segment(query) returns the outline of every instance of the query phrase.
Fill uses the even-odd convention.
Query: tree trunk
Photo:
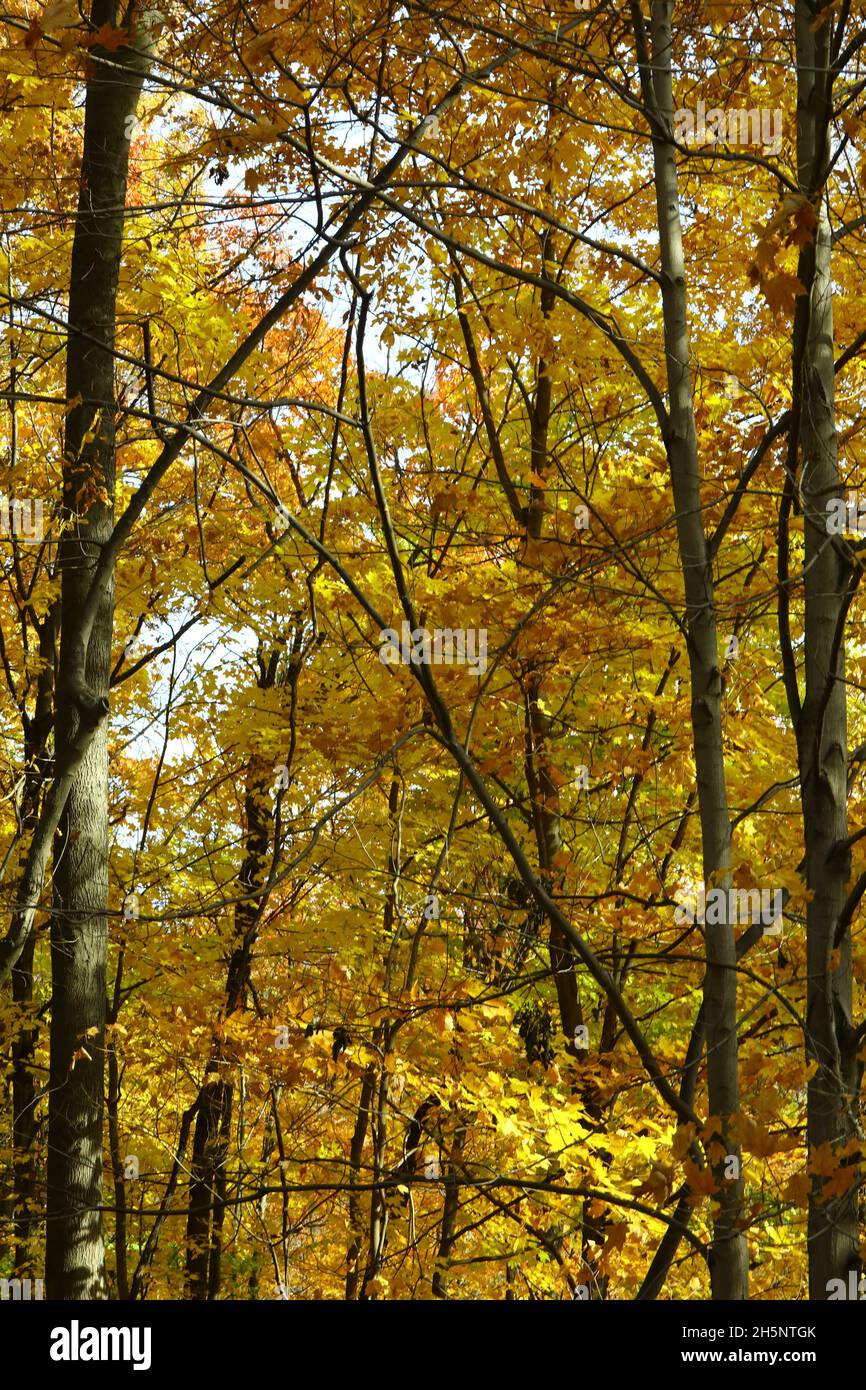
[[[552,773],[552,762],[549,751],[550,719],[541,708],[541,676],[534,671],[529,679],[525,695],[525,737],[526,748],[525,767],[538,855],[539,871],[551,895],[555,895],[562,883],[562,872],[557,863],[562,847],[559,791]],[[573,951],[558,925],[551,921],[549,943],[550,962],[557,994],[561,1026],[566,1039],[566,1049],[573,1057],[576,1053],[576,1030],[583,1022]]]
[[[115,1264],[117,1297],[122,1301],[129,1299],[128,1253],[127,1245],[128,1209],[124,1157],[121,1150],[120,1135],[120,1118],[121,1090],[123,1073],[119,1061],[114,1036],[111,1032],[106,1047],[108,1070],[107,1112],[109,1151],[113,1178],[115,1213],[114,1232]],[[107,1013],[107,1021],[111,1028],[118,1022],[125,953],[121,947],[118,960],[112,997]]]
[[[196,1106],[187,1227],[187,1279],[190,1296],[197,1300],[214,1300],[218,1295],[221,1277],[222,1227],[234,1090],[231,1074],[235,1062],[218,1029]],[[226,998],[221,1017],[226,1018],[245,1007],[249,975],[263,901],[273,823],[268,793],[274,774],[269,760],[254,752],[248,759],[245,805],[246,831],[246,854],[239,878],[240,891],[249,896],[235,905],[233,943],[226,977]],[[259,688],[269,688],[274,678],[259,682]]]
[[[797,723],[807,883],[807,1055],[818,1063],[808,1087],[807,1137],[810,1156],[822,1145],[835,1149],[857,1138],[857,1059],[852,1024],[852,974],[850,929],[843,911],[850,872],[850,852],[837,849],[847,838],[847,742],[844,641],[845,593],[850,572],[840,548],[826,534],[826,502],[840,493],[835,413],[830,231],[823,189],[828,167],[827,107],[833,91],[828,79],[832,25],[827,19],[819,26],[806,0],[798,0],[796,11],[798,99],[798,174],[800,191],[811,200],[818,217],[814,243],[802,249],[797,275],[808,293],[798,299],[794,330],[793,371],[794,426],[789,457],[794,467],[802,462],[801,491],[805,516],[805,690],[802,711]],[[856,1182],[841,1196],[822,1202],[823,1177],[814,1177],[810,1199],[808,1226],[810,1298],[827,1299],[829,1281],[859,1269]]]
[[[443,1158],[443,1184],[445,1189],[440,1236],[432,1282],[433,1297],[444,1299],[448,1298],[447,1287],[450,1254],[460,1236],[457,1226],[460,1198],[460,1176],[462,1164],[462,1156],[467,1126],[463,1120],[459,1118],[447,1159]]]
[[[724,890],[726,903],[731,883],[731,834],[726,792],[721,716],[721,686],[711,567],[702,522],[699,462],[689,357],[687,299],[673,127],[672,38],[670,0],[653,0],[651,74],[643,39],[643,25],[638,4],[632,4],[647,111],[652,122],[652,141],[662,273],[662,295],[669,417],[666,445],[677,524],[678,547],[684,582],[691,689],[691,710],[705,883]],[[721,924],[705,926],[706,969],[703,990],[705,1008],[709,1110],[719,1121],[719,1142],[711,1145],[719,1207],[709,1261],[713,1299],[740,1300],[748,1298],[748,1265],[746,1243],[742,1229],[743,1187],[739,1149],[729,1133],[730,1119],[740,1110],[736,1005],[736,955],[733,929],[725,910]],[[736,1177],[727,1178],[725,1158],[736,1158]]]
[[[52,994],[47,1195],[46,1290],[50,1299],[89,1299],[106,1297],[101,1206],[102,1194],[103,1063],[106,986],[108,864],[108,733],[105,718],[110,670],[114,596],[110,583],[95,619],[86,652],[80,650],[79,619],[103,543],[112,535],[115,473],[115,421],[114,350],[117,290],[128,173],[128,117],[134,114],[152,50],[146,14],[138,19],[124,15],[138,49],[122,47],[108,53],[98,45],[91,48],[78,213],[72,250],[66,378],[67,414],[63,465],[65,533],[61,542],[60,657],[56,706],[56,750],[59,760],[88,726],[96,729],[76,772],[55,838],[54,913],[51,936]],[[112,0],[93,0],[92,28],[118,27],[118,12]]]
[[[18,1277],[32,1277],[34,1273],[32,1242],[36,1228],[37,1134],[36,1095],[33,1066],[39,1031],[33,1012],[33,974],[35,947],[35,932],[32,928],[12,974],[12,998],[23,1014],[12,1047],[15,1272]],[[20,811],[22,832],[26,835],[32,833],[38,821],[41,786],[47,770],[46,746],[52,726],[55,654],[54,613],[50,610],[39,628],[39,648],[42,665],[37,681],[36,699],[32,719],[24,715],[24,746],[25,780]],[[23,887],[19,885],[18,900],[22,897]],[[18,884],[23,885],[24,866]]]

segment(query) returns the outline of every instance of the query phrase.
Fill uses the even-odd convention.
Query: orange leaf
[[[836,1171],[839,1165],[837,1156],[835,1155],[829,1142],[825,1142],[811,1151],[809,1170],[811,1174],[827,1177],[832,1176]]]
[[[843,1194],[851,1187],[858,1177],[858,1169],[856,1165],[845,1165],[838,1168],[835,1174],[825,1180],[821,1192],[821,1200],[825,1201]]]
[[[106,51],[115,51],[124,45],[129,37],[129,30],[125,28],[115,28],[106,22],[89,40],[90,44],[101,46]]]
[[[808,1176],[804,1173],[798,1173],[793,1175],[784,1191],[784,1199],[803,1209],[807,1208],[811,1184]]]
[[[714,1194],[717,1190],[712,1171],[708,1166],[700,1170],[692,1160],[686,1160],[683,1166],[689,1186],[695,1195],[704,1196]]]
[[[764,280],[761,286],[762,292],[774,316],[778,317],[782,313],[789,315],[793,314],[796,298],[807,292],[795,274],[783,271]]]

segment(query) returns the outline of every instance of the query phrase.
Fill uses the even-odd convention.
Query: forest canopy
[[[866,661],[860,581],[866,562],[866,290],[866,13],[860,0],[544,0],[56,0],[10,0],[0,20],[0,1267],[3,1289],[88,1300],[818,1300],[859,1297],[866,1172],[860,1093],[866,1052]]]

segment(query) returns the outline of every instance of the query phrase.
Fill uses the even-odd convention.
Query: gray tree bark
[[[701,484],[689,357],[688,308],[673,127],[673,67],[672,4],[667,0],[652,0],[650,60],[639,4],[632,4],[645,106],[651,125],[662,277],[662,299],[669,419],[665,444],[670,472],[685,596],[687,637],[691,690],[691,713],[705,884],[728,891],[731,885],[731,830],[727,801],[721,715],[722,682],[719,663],[712,572],[702,520]],[[719,1121],[719,1143],[714,1145],[713,1171],[718,1192],[718,1209],[709,1261],[713,1299],[738,1300],[748,1298],[748,1262],[745,1236],[740,1224],[744,1205],[740,1150],[730,1134],[730,1118],[739,1112],[739,1087],[736,1000],[736,947],[731,922],[705,925],[706,972],[703,985],[709,1110]],[[726,1158],[736,1158],[736,1177],[727,1178]]]
[[[806,0],[796,0],[798,183],[818,215],[813,243],[801,251],[797,276],[808,292],[798,300],[794,326],[792,374],[793,416],[789,470],[802,466],[800,488],[805,518],[805,564],[804,691],[802,711],[792,710],[798,742],[807,884],[811,896],[807,906],[807,1055],[818,1063],[808,1087],[807,1137],[810,1156],[823,1144],[835,1151],[857,1137],[858,1048],[852,1023],[852,974],[849,914],[844,911],[851,864],[847,844],[847,738],[844,630],[851,568],[842,550],[826,533],[826,500],[841,495],[835,417],[831,248],[825,189],[829,165],[830,47],[833,26],[827,18],[819,26]],[[810,1298],[827,1299],[829,1281],[858,1268],[857,1184],[839,1197],[822,1202],[823,1177],[815,1177],[810,1195],[808,1230]]]
[[[61,542],[60,652],[55,727],[56,754],[61,767],[83,735],[92,734],[79,761],[60,818],[54,845],[54,911],[51,933],[52,995],[47,1184],[46,1290],[51,1299],[98,1299],[106,1296],[101,1213],[102,1185],[103,1069],[106,990],[108,862],[108,787],[107,694],[110,673],[114,596],[113,581],[106,586],[84,652],[79,622],[103,543],[111,537],[114,521],[115,447],[114,351],[117,294],[128,172],[129,136],[126,119],[134,115],[152,52],[153,13],[120,12],[113,0],[93,0],[91,26],[131,27],[131,44],[108,53],[98,45],[91,50],[92,73],[87,82],[83,154],[70,280],[66,383],[68,403],[63,464],[65,533]]]

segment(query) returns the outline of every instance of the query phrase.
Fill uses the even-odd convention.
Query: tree
[[[859,1264],[862,836],[863,659],[857,637],[862,429],[860,20],[847,9],[733,7],[408,5],[171,8],[162,18],[99,5],[86,21],[69,11],[7,17],[0,157],[4,261],[8,489],[40,488],[49,524],[36,544],[9,510],[0,601],[0,861],[7,926],[0,948],[9,1168],[0,1223],[3,1270],[46,1275],[51,1296],[132,1298],[770,1298],[824,1297]],[[50,178],[23,204],[12,199],[7,153],[30,123]]]

